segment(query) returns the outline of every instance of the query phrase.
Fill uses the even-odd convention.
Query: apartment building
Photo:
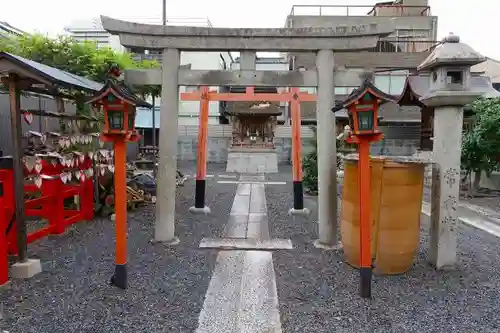
[[[4,21],[0,21],[0,38],[7,38],[10,36],[16,35],[19,36],[25,34],[25,32],[11,25]]]
[[[306,27],[331,27],[348,26],[359,27],[391,21],[395,30],[390,36],[382,38],[375,49],[361,51],[336,53],[335,58],[335,66],[342,68],[367,68],[372,69],[376,72],[375,83],[379,88],[390,94],[397,95],[402,91],[407,74],[418,66],[429,54],[432,47],[437,44],[437,17],[431,15],[431,11],[427,0],[397,0],[378,3],[373,6],[347,6],[331,5],[320,6],[304,5],[294,5],[286,20],[286,26],[295,28]],[[311,70],[315,69],[315,57],[311,54],[294,53],[289,55],[290,68],[295,70],[301,67]],[[412,119],[419,119],[419,114],[407,113],[390,104],[382,114],[385,121]],[[315,119],[315,103],[302,103],[302,114],[304,119],[311,120]],[[338,85],[335,90],[336,99],[341,99],[356,87]],[[405,112],[403,116],[400,111]]]

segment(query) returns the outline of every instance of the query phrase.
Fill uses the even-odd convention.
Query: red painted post
[[[9,223],[8,222],[6,211],[4,206],[4,202],[3,198],[0,198],[0,287],[8,282],[8,250],[6,232],[7,227]]]
[[[65,186],[59,178],[54,181],[55,190],[54,199],[54,211],[51,216],[50,223],[52,224],[53,228],[52,234],[61,234],[65,232],[64,213],[64,194]]]

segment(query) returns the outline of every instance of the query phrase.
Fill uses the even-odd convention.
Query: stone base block
[[[180,242],[179,238],[175,237],[170,240],[164,241],[157,240],[155,239],[151,240],[151,243],[158,243],[169,246],[174,246],[180,243]]]
[[[207,206],[206,206],[202,208],[198,208],[194,206],[191,206],[189,209],[190,212],[194,214],[205,215],[207,215],[211,213],[211,209]]]
[[[310,211],[308,208],[298,209],[291,208],[288,212],[289,215],[294,216],[308,216],[310,215]]]
[[[342,243],[340,242],[334,245],[321,243],[319,240],[314,241],[314,247],[324,250],[328,250],[330,251],[341,250],[342,248]]]
[[[238,151],[229,151],[227,163],[226,172],[233,172],[240,173],[253,174],[278,173],[278,156],[275,151],[269,152],[256,152],[250,151],[246,152]]]
[[[27,279],[32,277],[39,273],[43,272],[42,271],[41,263],[39,259],[29,259],[25,262],[19,262],[12,265],[11,270],[11,274],[13,278]]]

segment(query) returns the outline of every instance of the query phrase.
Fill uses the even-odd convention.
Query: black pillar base
[[[361,297],[366,298],[371,298],[371,289],[372,271],[372,267],[361,267],[360,270],[360,293]]]
[[[126,264],[120,265],[116,264],[115,268],[115,272],[111,279],[110,284],[122,289],[127,289],[127,271]]]
[[[197,179],[196,181],[195,194],[195,208],[199,208],[201,209],[205,207],[205,198],[206,184],[206,180],[204,179]]]
[[[293,208],[296,210],[300,210],[304,209],[303,189],[303,185],[302,181],[294,181],[293,184],[294,205]]]

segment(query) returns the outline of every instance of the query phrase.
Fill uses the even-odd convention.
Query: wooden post
[[[294,201],[293,210],[304,210],[303,189],[302,177],[301,144],[301,122],[300,107],[299,94],[300,92],[298,88],[292,88],[293,98],[291,102],[292,134],[292,157],[293,179],[293,185]]]
[[[358,166],[359,180],[360,210],[360,293],[363,298],[371,298],[371,293],[372,264],[371,247],[371,202],[370,179],[370,159],[369,155],[370,143],[368,139],[361,137],[359,141],[359,159]]]
[[[9,91],[10,109],[12,136],[13,164],[14,181],[15,203],[15,217],[16,225],[18,261],[22,263],[27,262],[27,230],[24,211],[24,168],[22,160],[22,130],[20,106],[20,92],[17,86],[18,77],[14,74],[9,74]]]
[[[195,203],[194,207],[191,207],[190,211],[195,213],[198,212],[209,213],[209,208],[205,206],[206,182],[207,163],[208,133],[209,105],[209,98],[208,96],[209,88],[205,86],[201,87],[200,112],[198,134],[198,145],[197,168],[195,195]]]
[[[115,272],[111,280],[112,284],[122,289],[127,289],[127,270],[126,266],[127,262],[127,211],[126,176],[126,145],[123,137],[117,137],[114,143],[115,154],[115,173],[114,177],[115,191],[115,214],[116,236],[116,259]]]

